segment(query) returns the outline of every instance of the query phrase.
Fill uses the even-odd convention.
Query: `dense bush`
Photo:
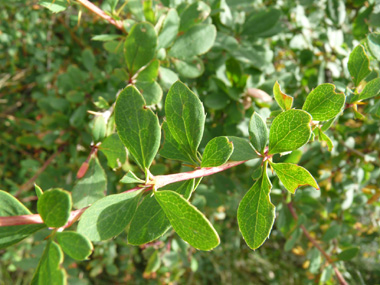
[[[38,284],[78,284],[129,283],[201,283],[302,284],[327,283],[374,284],[380,282],[379,259],[380,171],[379,152],[380,80],[379,76],[380,44],[380,5],[373,1],[273,1],[217,0],[203,1],[97,1],[98,8],[86,0],[2,2],[0,33],[0,96],[2,125],[0,167],[0,220],[1,284],[29,283]]]

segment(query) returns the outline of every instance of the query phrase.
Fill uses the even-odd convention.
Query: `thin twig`
[[[42,224],[44,223],[40,215],[38,214],[34,214],[30,215],[10,216],[3,217],[0,217],[0,227],[7,226],[25,225],[32,224]],[[88,207],[86,207],[81,209],[77,210],[71,212],[70,215],[69,219],[67,223],[63,228],[66,228],[72,225],[73,223],[79,219],[79,218]]]
[[[111,16],[107,15],[104,11],[99,8],[92,3],[87,0],[77,0],[78,2],[89,10],[107,21],[111,24],[115,26],[119,29],[125,32],[122,21],[116,20],[114,20]]]
[[[348,285],[343,276],[339,270],[334,263],[334,261],[328,253],[322,249],[322,248],[319,244],[311,235],[304,225],[300,225],[300,227],[304,234],[308,239],[321,253],[325,258],[327,262],[331,264],[335,272],[337,278],[341,285]],[[296,221],[298,220],[298,216],[295,211],[293,207],[292,202],[291,202],[287,204],[287,205],[291,214]]]
[[[212,175],[238,165],[245,163],[247,161],[239,161],[235,162],[230,162],[217,167],[207,167],[198,169],[193,171],[181,173],[167,175],[163,175],[155,176],[151,184],[155,185],[155,188],[158,189],[170,184],[181,181]]]
[[[27,182],[20,186],[19,190],[16,192],[14,196],[17,197],[23,192],[28,190],[32,187],[33,187],[35,181],[41,174],[51,163],[58,155],[60,153],[63,151],[63,146],[59,147],[57,152],[53,153],[45,162],[40,169],[38,169],[34,176],[27,181]]]

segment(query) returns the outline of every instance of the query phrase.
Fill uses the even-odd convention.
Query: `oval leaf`
[[[208,143],[205,148],[201,165],[201,167],[214,167],[219,166],[227,162],[233,152],[234,146],[233,148],[233,143],[229,141],[227,137],[217,137],[208,142]]]
[[[248,139],[238,137],[230,136],[226,137],[232,142],[234,147],[233,152],[230,158],[231,161],[242,161],[254,159],[260,158],[251,144],[248,140]]]
[[[178,72],[180,76],[182,76],[188,78],[196,78],[200,76],[201,76],[204,71],[204,66],[203,62],[200,58],[196,57],[194,57],[194,58],[186,60],[179,60],[177,59],[173,61],[174,65]]]
[[[355,257],[356,257],[360,250],[359,247],[352,247],[344,250],[340,253],[338,255],[338,260],[345,261],[347,261],[353,259]]]
[[[86,237],[76,232],[70,231],[66,231],[62,232],[58,232],[56,235],[57,240],[63,251],[68,255],[74,259],[79,260],[84,260],[88,258],[92,252],[93,246],[90,240]]]
[[[164,191],[157,191],[154,196],[162,208],[176,233],[185,241],[189,243],[192,246],[198,249],[207,251],[212,249],[219,245],[220,242],[218,234],[211,224],[202,213],[179,194],[172,191],[162,190]]]
[[[180,31],[185,31],[187,30],[196,24],[201,22],[205,20],[209,15],[211,11],[211,8],[205,3],[201,1],[197,1],[185,8],[183,12],[181,14]]]
[[[171,133],[167,124],[167,122],[162,123],[162,127],[164,134],[164,142],[161,150],[160,151],[160,155],[166,158],[182,161],[192,164],[196,164],[193,160],[192,155],[191,155],[176,141]]]
[[[310,124],[311,120],[311,116],[307,112],[299,110],[292,109],[284,112],[278,115],[273,121],[270,129],[269,140],[269,154],[280,153],[290,151],[297,149],[308,142],[311,134],[311,128]]]
[[[176,10],[174,9],[170,9],[165,19],[161,30],[158,37],[158,49],[162,48],[166,48],[170,46],[171,44],[175,39],[178,33],[179,27],[180,19]]]
[[[149,195],[145,197],[137,209],[135,214],[131,222],[127,236],[129,244],[136,245],[140,245],[148,243],[155,240],[164,235],[171,226],[164,212],[154,197]],[[194,179],[175,183],[166,186],[167,189],[172,190],[182,195],[186,199],[188,200],[194,188]]]
[[[126,150],[117,133],[115,133],[105,138],[105,139],[102,143],[99,149],[106,157],[108,166],[114,169],[120,167],[125,163],[126,159]]]
[[[258,113],[254,112],[252,116],[251,117],[249,124],[249,134],[251,143],[258,152],[263,153],[268,141],[268,130],[266,124]]]
[[[106,240],[118,235],[125,229],[130,222],[136,210],[140,197],[139,195],[142,191],[133,191],[135,192],[121,193],[122,194],[109,195],[96,202],[83,213],[79,222],[77,231],[86,236],[92,241],[97,241]]]
[[[144,183],[146,182],[136,176],[130,169],[123,177],[120,181],[122,183],[128,184],[133,183]]]
[[[49,240],[43,253],[37,268],[33,276],[31,283],[32,285],[39,284],[66,284],[66,274],[65,270],[61,268],[63,260],[63,254],[61,249],[58,244]]]
[[[44,192],[37,202],[37,210],[44,222],[48,227],[54,227],[56,228],[64,226],[67,223],[70,216],[70,212],[72,207],[72,202],[70,193],[64,190],[60,189],[51,189]]]
[[[131,76],[135,74],[140,68],[148,63],[154,57],[157,44],[157,36],[154,28],[152,24],[146,22],[142,22],[134,25],[131,29],[125,41],[124,48],[124,54],[128,69]]]
[[[271,167],[275,170],[278,177],[288,191],[294,194],[296,189],[301,186],[309,185],[319,190],[319,186],[313,176],[304,168],[295,164],[287,163],[271,163]]]
[[[283,111],[286,111],[291,109],[293,104],[293,97],[290,96],[282,92],[281,88],[277,80],[273,88],[273,90],[274,96],[277,103]]]
[[[316,87],[307,97],[302,109],[308,112],[312,116],[314,121],[326,121],[331,119],[337,116],[341,111],[344,105],[345,101],[345,97],[344,93],[335,93],[335,86],[331,84],[325,83],[327,84],[322,84]]]
[[[264,170],[262,176],[255,183],[242,199],[239,205],[237,216],[239,227],[243,237],[249,247],[254,250],[261,246],[268,237],[272,229],[275,217],[275,206],[271,203],[269,194],[271,189],[271,184],[267,176],[266,170]],[[266,163],[263,168],[266,169]]]
[[[380,78],[375,78],[366,84],[362,92],[352,97],[351,103],[371,98],[378,95],[380,91]]]
[[[280,21],[282,13],[280,9],[270,8],[268,9],[262,10],[255,13],[251,13],[251,16],[245,21],[242,34],[252,37],[268,37],[277,34],[280,30]]]
[[[165,103],[165,110],[167,122],[170,132],[173,137],[181,146],[193,160],[197,161],[197,150],[202,138],[204,129],[205,119],[205,114],[203,106],[198,97],[185,85],[181,82],[178,81],[172,85],[167,95]]]
[[[380,34],[378,33],[372,33],[368,35],[368,45],[371,52],[374,56],[375,57],[379,60],[380,60]]]
[[[358,46],[354,48],[349,57],[348,65],[348,69],[354,82],[355,86],[358,86],[363,79],[370,73],[369,64],[369,60],[362,45],[358,45]]]
[[[124,144],[137,163],[144,171],[149,168],[159,148],[161,133],[160,127],[157,116],[149,109],[145,107],[145,102],[142,96],[136,88],[132,86],[127,86],[120,94],[117,100],[115,110],[115,120],[118,134]]]
[[[98,157],[93,156],[90,161],[88,169],[83,177],[78,182],[74,187],[72,191],[74,206],[77,208],[82,208],[87,206],[104,197],[107,186],[107,180],[106,175],[104,171],[97,158]]]
[[[173,57],[186,60],[195,56],[203,54],[210,50],[214,43],[216,36],[216,29],[214,25],[203,24],[199,24],[194,26],[187,31],[181,36],[177,39],[168,54]]]

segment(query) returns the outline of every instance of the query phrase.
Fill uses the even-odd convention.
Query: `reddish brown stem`
[[[115,20],[110,16],[108,15],[102,10],[89,1],[87,0],[77,0],[79,3],[95,14],[109,22],[111,24],[115,26],[119,29],[125,32],[122,21]]]
[[[330,255],[324,251],[317,241],[314,239],[304,225],[300,225],[300,227],[304,234],[308,239],[321,253],[325,258],[327,262],[331,264],[334,270],[336,276],[338,280],[341,285],[348,285],[343,276],[339,270],[334,263],[334,262]],[[295,211],[293,207],[292,202],[291,202],[287,204],[287,205],[291,214],[296,221],[298,220],[298,216]]]
[[[31,215],[10,216],[4,217],[0,217],[0,227],[7,226],[25,225],[30,224],[41,224],[44,222],[39,214],[33,214]],[[65,226],[62,226],[65,228],[70,227],[73,223],[79,219],[79,218],[88,207],[86,207],[81,209],[73,211],[70,214],[69,220]]]
[[[150,191],[154,187],[158,189],[170,184],[177,182],[211,175],[228,169],[238,165],[242,164],[247,161],[240,161],[238,162],[230,162],[220,166],[216,167],[211,167],[203,168],[188,172],[174,174],[168,175],[163,175],[155,176],[153,180],[149,182],[147,186],[144,191]],[[39,214],[32,214],[34,215],[11,216],[4,217],[0,217],[0,227],[3,226],[26,225],[27,224],[39,224],[43,223],[43,222]],[[72,211],[68,222],[64,227],[65,228],[71,226],[74,222],[78,220],[83,213],[88,207],[87,207],[74,211]],[[137,191],[143,189],[140,187],[135,187],[122,193]]]
[[[230,162],[217,167],[211,167],[201,168],[193,171],[181,173],[166,175],[161,175],[155,176],[154,180],[150,183],[154,185],[157,190],[158,189],[163,187],[169,184],[186,180],[212,175],[238,165],[242,164],[247,161],[239,161],[237,162]]]

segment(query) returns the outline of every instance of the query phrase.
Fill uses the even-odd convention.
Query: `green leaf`
[[[124,144],[137,163],[144,171],[149,168],[158,150],[160,142],[161,134],[160,127],[157,116],[148,108],[145,107],[145,102],[143,98],[136,88],[132,86],[127,86],[120,94],[116,102],[115,113],[115,120],[118,134]]]
[[[311,127],[310,125],[312,117],[305,111],[292,109],[281,113],[273,121],[270,129],[269,138],[269,154],[280,153],[290,151],[297,149],[308,142],[311,134]]]
[[[40,5],[48,9],[52,12],[54,13],[58,13],[66,10],[68,6],[68,1],[66,0],[41,0],[37,3]]]
[[[144,180],[139,179],[130,169],[123,177],[120,181],[122,183],[128,184],[133,183],[145,183]]]
[[[353,96],[351,100],[351,103],[367,99],[374,97],[378,95],[380,91],[380,78],[375,78],[367,83],[361,93],[358,94]]]
[[[1,226],[0,229],[0,249],[2,249],[17,243],[24,239],[28,237],[32,234],[36,232],[41,229],[46,228],[46,224],[29,224],[31,225],[27,225],[5,226]],[[30,212],[25,215],[30,214],[32,214]]]
[[[322,131],[324,132],[328,130],[333,124],[336,121],[337,117],[334,118],[329,120],[323,123],[322,127],[321,128]]]
[[[360,9],[359,13],[356,16],[352,25],[352,33],[357,40],[361,40],[362,39],[368,34],[369,30],[368,22],[374,8],[374,5],[368,5],[366,9]],[[358,5],[360,5],[364,4],[364,0],[361,4]]]
[[[286,111],[291,109],[293,104],[293,97],[290,96],[281,91],[281,88],[277,80],[273,88],[273,90],[274,96],[277,103],[283,111]]]
[[[47,226],[43,224],[31,224],[29,225],[7,226],[0,226],[0,249],[2,249],[14,244],[15,244],[24,239],[33,233]],[[25,206],[14,197],[8,193],[4,191],[0,190],[0,217],[15,216],[24,215],[28,215],[32,214]]]
[[[288,237],[285,243],[284,248],[285,251],[289,251],[294,248],[294,247],[296,243],[302,235],[302,231],[301,228],[297,227],[292,233],[290,237]]]
[[[354,82],[355,86],[358,86],[363,79],[370,73],[369,64],[369,60],[362,45],[358,45],[358,46],[354,48],[349,57],[348,65],[348,69]]]
[[[84,123],[87,113],[87,107],[84,105],[82,105],[76,109],[71,116],[69,121],[71,126],[77,128],[81,127]]]
[[[373,55],[373,56],[379,60],[380,60],[380,34],[378,33],[372,33],[368,35],[368,45],[369,49]]]
[[[335,86],[331,84],[326,83],[318,86],[308,95],[305,102],[303,106],[303,110],[307,111],[311,115],[315,121],[326,121],[331,119],[337,116],[341,112],[345,102],[345,97],[344,93],[335,93]]]
[[[144,15],[146,20],[152,23],[155,23],[155,13],[152,8],[152,0],[145,0],[147,1],[143,1],[143,9]]]
[[[268,138],[268,130],[266,124],[259,114],[255,111],[251,117],[249,124],[249,134],[251,143],[258,152],[263,154],[264,151],[267,144]]]
[[[145,65],[151,60],[152,60],[155,54],[157,43],[157,36],[154,28],[152,24],[145,22],[140,22],[133,26],[125,41],[124,48],[124,54],[127,65],[130,75],[134,75],[141,67]]]
[[[123,38],[122,37],[122,35],[114,34],[103,34],[101,35],[97,35],[92,37],[91,40],[96,41],[111,41],[119,39]]]
[[[126,152],[125,147],[121,141],[117,133],[115,133],[105,138],[105,139],[100,146],[99,149],[106,157],[108,166],[112,168],[113,169],[120,167],[126,162]]]
[[[227,162],[229,158],[233,152],[234,146],[233,148],[233,143],[229,141],[227,137],[216,137],[209,141],[205,148],[203,155],[201,166],[202,167],[214,167],[219,166]]]
[[[157,104],[161,101],[163,92],[160,86],[156,81],[158,75],[159,65],[159,60],[153,60],[149,65],[138,74],[135,85],[138,90],[140,91],[144,98],[147,105],[152,105]]]
[[[296,164],[301,160],[303,153],[301,150],[297,150],[293,151],[288,155],[286,157],[284,161],[284,162],[289,163],[294,163]]]
[[[49,240],[43,253],[37,268],[33,276],[31,283],[33,285],[55,284],[59,285],[62,284],[66,284],[66,274],[65,270],[61,268],[63,260],[63,254],[61,249],[56,243]]]
[[[272,186],[267,175],[266,168],[266,162],[264,165],[264,170],[262,175],[249,190],[240,202],[237,214],[238,224],[243,237],[249,247],[254,250],[260,247],[269,236],[275,219],[275,208],[270,199],[270,191]]]
[[[60,232],[56,233],[56,238],[63,251],[68,255],[74,259],[79,260],[84,260],[88,258],[92,252],[93,246],[91,242],[88,238],[81,234],[76,232],[70,231]]]
[[[226,69],[226,73],[227,77],[233,86],[237,87],[241,87],[244,88],[246,84],[247,79],[247,75],[245,75],[242,67],[240,62],[234,58],[232,57],[225,62]]]
[[[101,114],[100,116],[96,116],[94,119],[92,131],[92,135],[94,139],[95,142],[98,142],[103,139],[106,135],[106,122],[103,116]]]
[[[104,197],[107,187],[107,180],[106,175],[101,165],[96,157],[92,157],[89,163],[89,167],[84,177],[79,180],[73,188],[72,193],[74,207],[79,208],[83,208],[87,206]]]
[[[128,239],[128,244],[137,245],[145,244],[157,239],[166,233],[168,229],[170,229],[171,225],[164,212],[154,197],[148,194],[144,199],[139,206],[131,222],[127,237]],[[185,199],[189,199],[194,188],[194,179],[176,183],[165,186],[166,189],[172,190],[182,195]]]
[[[90,72],[91,72],[95,69],[96,65],[96,59],[91,49],[86,48],[86,49],[82,51],[82,59],[84,67]]]
[[[260,158],[251,144],[248,139],[232,136],[228,136],[227,138],[233,143],[234,149],[232,154],[230,158],[231,161],[241,161],[255,159]]]
[[[252,37],[268,37],[272,36],[276,34],[281,30],[280,23],[280,19],[282,14],[280,10],[273,8],[262,10],[251,14],[251,16],[245,21],[242,34]]]
[[[39,186],[36,184],[34,184],[35,188],[36,196],[37,194],[38,199],[42,196],[43,192],[43,191],[40,186]]]
[[[327,144],[328,150],[328,151],[332,151],[334,145],[333,144],[333,143],[329,137],[320,129],[319,130],[319,141],[324,142]]]
[[[136,80],[145,82],[145,81],[149,82],[153,82],[157,78],[160,65],[159,61],[156,59],[154,60],[152,60],[144,69],[139,72],[137,77]]]
[[[369,108],[368,113],[376,116],[380,117],[380,101],[378,100],[374,105]]]
[[[339,253],[337,257],[338,259],[339,260],[344,261],[348,261],[352,259],[357,256],[360,250],[360,248],[358,247],[351,247],[349,248],[348,248]]]
[[[211,224],[202,213],[179,194],[172,191],[162,190],[164,191],[156,191],[154,196],[162,208],[170,222],[173,228],[180,237],[194,247],[198,249],[207,251],[212,249],[219,245],[220,241],[217,233]]]
[[[192,57],[203,54],[210,50],[214,43],[216,36],[216,30],[215,26],[206,24],[199,24],[194,26],[177,39],[172,47],[169,52],[168,55],[176,58],[185,60]]]
[[[136,84],[137,89],[140,91],[144,98],[148,106],[157,104],[161,101],[163,93],[163,92],[160,85],[155,81],[147,82],[149,81],[137,81]]]
[[[66,191],[61,189],[56,188],[54,189],[50,189],[44,192],[42,196],[38,199],[37,206],[37,210],[44,222],[48,227],[54,227],[56,228],[64,226],[68,222],[72,206],[72,201],[70,193]]]
[[[193,159],[197,160],[197,150],[202,138],[204,129],[205,119],[205,114],[203,106],[198,97],[185,85],[181,82],[178,81],[172,85],[167,95],[165,103],[165,110],[167,122],[170,132],[173,137],[180,145]]]
[[[149,274],[155,272],[160,268],[161,262],[161,258],[159,254],[158,255],[159,251],[157,249],[150,257],[148,261],[147,265],[144,271],[144,274]]]
[[[278,177],[288,191],[294,194],[297,188],[305,185],[309,185],[319,190],[319,186],[314,178],[309,172],[309,171],[302,167],[295,164],[287,163],[270,163],[271,167],[275,170]]]
[[[136,211],[137,205],[141,197],[140,198],[141,189],[140,191],[136,191],[118,194],[109,195],[97,201],[83,213],[79,222],[77,231],[86,236],[92,241],[100,241],[109,239],[118,235],[127,227]]]
[[[192,4],[186,7],[185,9],[180,16],[181,21],[180,24],[180,31],[186,31],[193,26],[204,21],[209,15],[211,11],[211,9],[208,5],[201,1],[197,1]]]
[[[204,71],[204,66],[203,62],[200,58],[196,57],[194,57],[194,58],[186,60],[179,60],[177,59],[173,60],[174,65],[180,75],[187,78],[196,78],[202,75]]]
[[[340,235],[342,228],[342,226],[337,224],[330,226],[323,236],[321,241],[328,242],[333,239],[338,237]]]
[[[327,3],[326,10],[327,14],[329,17],[336,25],[341,26],[343,23],[346,17],[346,11],[345,2],[341,0],[328,0]]]
[[[189,163],[190,164],[197,164],[197,163],[193,161],[192,155],[189,154],[182,145],[179,144],[174,138],[170,131],[166,121],[162,124],[162,128],[164,133],[164,140],[162,148],[160,151],[160,155],[166,158],[171,159],[177,160]]]
[[[160,82],[160,84],[164,90],[169,90],[172,85],[179,79],[178,75],[170,69],[166,68],[165,68],[161,66],[159,71],[160,77],[159,76]]]
[[[174,9],[170,9],[167,14],[165,19],[161,30],[158,37],[158,49],[162,48],[166,48],[170,46],[177,36],[179,28],[180,20],[180,19],[176,10]]]

